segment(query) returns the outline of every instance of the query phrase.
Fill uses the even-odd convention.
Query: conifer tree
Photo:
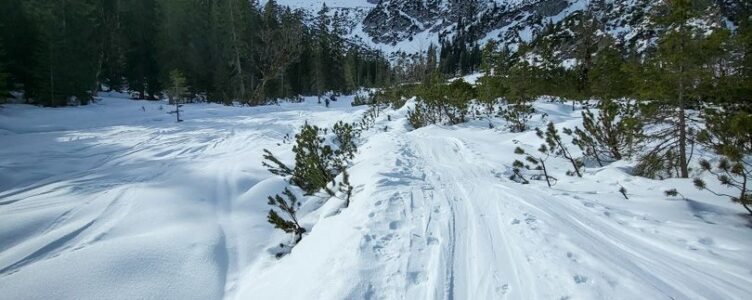
[[[542,144],[537,151],[541,154],[538,156],[526,153],[523,148],[517,147],[515,150],[515,154],[525,156],[525,161],[531,164],[526,164],[519,160],[515,160],[513,164],[513,174],[509,179],[516,181],[520,181],[524,184],[528,184],[528,181],[521,172],[522,168],[529,170],[539,171],[540,174],[531,176],[531,179],[539,180],[541,178],[545,179],[548,187],[552,187],[553,185],[552,181],[556,183],[556,178],[550,175],[546,166],[546,160],[550,157],[551,153],[546,145]]]
[[[568,149],[564,143],[561,136],[555,126],[553,122],[549,122],[545,131],[536,128],[536,133],[538,137],[544,139],[546,147],[542,147],[541,149],[545,150],[552,155],[564,158],[569,161],[575,172],[569,172],[579,177],[583,177],[580,171],[582,165],[581,161],[575,158]]]
[[[656,54],[648,59],[647,63],[643,65],[645,71],[637,76],[641,77],[638,95],[644,99],[659,101],[650,102],[643,111],[647,122],[655,122],[670,125],[664,129],[650,135],[650,139],[659,141],[656,146],[645,155],[636,169],[638,175],[654,177],[661,173],[685,178],[689,178],[689,159],[693,130],[687,114],[688,107],[699,99],[699,85],[708,77],[708,69],[702,68],[709,57],[702,52],[703,35],[694,33],[688,22],[696,14],[691,0],[669,0],[666,8],[668,12],[663,21],[667,24],[668,28],[659,40]]]
[[[38,33],[39,47],[35,49],[34,57],[37,93],[35,94],[37,102],[50,106],[58,106],[67,105],[71,97],[75,97],[81,104],[87,104],[92,98],[96,91],[92,89],[95,85],[100,54],[97,32],[100,16],[100,1],[91,0],[63,1],[52,1],[35,0],[24,2],[25,11],[36,21],[26,26],[35,26]]]
[[[102,19],[102,23],[99,32],[102,45],[102,58],[98,81],[111,90],[121,91],[126,87],[126,83],[124,79],[126,42],[123,31],[124,27],[121,23],[122,4],[122,0],[103,0],[101,9]]]
[[[33,16],[29,11],[27,7],[28,3],[26,0],[5,0],[0,2],[0,40],[5,41],[4,49],[5,53],[4,66],[12,85],[19,85],[24,94],[24,98],[28,101],[35,98],[39,92],[38,89],[41,84],[40,77],[36,72],[43,67],[36,65],[39,60],[37,56],[41,51],[30,49],[37,49],[41,46],[41,41],[39,37],[39,26],[31,25],[36,23]]]
[[[595,18],[589,10],[580,14],[580,17],[575,28],[575,43],[574,56],[577,60],[577,65],[574,70],[576,74],[576,86],[575,90],[578,98],[584,99],[590,97],[590,80],[594,77],[591,73],[593,62],[593,54],[597,51],[596,36],[597,26]]]
[[[177,70],[170,71],[170,89],[169,94],[170,98],[170,102],[174,104],[176,109],[175,111],[177,123],[183,121],[180,117],[180,108],[182,107],[183,99],[186,93],[186,80],[184,76],[181,72]]]
[[[605,45],[595,56],[589,79],[590,90],[593,96],[602,100],[614,100],[632,95],[632,90],[631,81],[625,80],[629,75],[624,57],[612,38],[606,37],[603,42]]]
[[[158,99],[163,86],[160,77],[160,65],[158,60],[157,36],[160,31],[159,22],[161,16],[156,0],[124,0],[121,4],[123,11],[121,15],[125,42],[125,68],[124,73],[129,89],[137,93],[137,99]]]
[[[752,153],[752,114],[742,109],[732,110],[711,110],[707,112],[706,123],[706,128],[698,134],[698,141],[722,157],[714,168],[708,160],[701,160],[700,165],[702,170],[711,174],[724,186],[738,191],[739,195],[733,195],[717,192],[707,187],[705,182],[699,178],[695,178],[695,186],[701,189],[707,190],[717,195],[727,196],[735,202],[742,204],[746,210],[752,214],[752,165],[748,158]]]
[[[602,100],[597,105],[598,113],[597,117],[589,108],[582,112],[583,122],[583,128],[576,127],[574,131],[564,131],[574,136],[573,143],[579,147],[585,155],[593,159],[601,166],[608,162],[621,159],[632,155],[637,144],[641,142],[643,134],[643,125],[637,114],[638,107],[633,103],[629,102],[622,103],[610,100]]]
[[[326,187],[328,183],[332,182],[335,175],[334,150],[329,146],[324,144],[325,140],[321,135],[322,130],[318,127],[305,124],[300,133],[296,135],[296,145],[292,148],[295,155],[295,167],[292,173],[291,182],[302,189],[306,195],[311,195]],[[331,190],[326,192],[332,194]]]
[[[278,195],[268,197],[268,204],[273,207],[282,212],[285,216],[280,215],[276,210],[271,208],[267,216],[267,221],[278,229],[280,229],[287,233],[293,234],[292,246],[296,245],[302,239],[302,235],[306,232],[305,228],[300,225],[297,216],[297,212],[301,205],[294,193],[287,188],[282,192],[282,196]]]
[[[267,85],[272,81],[278,79],[287,69],[292,64],[297,61],[302,50],[301,44],[302,26],[302,22],[288,10],[283,10],[278,7],[275,1],[271,0],[266,3],[263,13],[263,26],[258,30],[259,40],[260,44],[256,52],[259,69],[262,78],[260,83],[256,88],[254,98],[251,104],[261,104],[265,99]]]
[[[6,71],[5,63],[6,59],[2,38],[0,36],[0,104],[4,103],[8,94],[8,74]]]

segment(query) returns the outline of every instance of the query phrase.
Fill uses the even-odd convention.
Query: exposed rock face
[[[367,0],[376,5],[371,8],[360,8],[354,12],[345,8],[340,9],[342,14],[354,19],[344,22],[354,38],[367,41],[372,45],[382,45],[391,52],[404,50],[410,53],[410,49],[400,49],[399,44],[417,38],[430,39],[434,41],[439,37],[449,38],[462,34],[465,41],[471,43],[478,42],[483,43],[491,38],[514,48],[522,42],[528,43],[542,35],[553,33],[545,31],[553,26],[566,31],[574,18],[582,18],[583,11],[588,11],[587,17],[595,19],[599,25],[599,34],[608,34],[626,45],[638,47],[651,41],[662,30],[660,25],[655,23],[652,16],[657,13],[657,4],[662,0],[379,0]],[[713,12],[704,16],[710,22],[726,26],[739,18],[742,12],[752,10],[752,0],[710,0]]]

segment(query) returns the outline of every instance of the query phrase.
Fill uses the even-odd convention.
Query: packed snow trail
[[[290,238],[266,223],[266,196],[279,193],[287,183],[267,172],[261,164],[262,149],[268,148],[288,162],[292,159],[291,144],[282,142],[284,136],[293,136],[304,122],[327,127],[340,120],[357,121],[365,108],[349,108],[349,97],[327,109],[310,98],[307,103],[251,108],[238,108],[202,104],[186,105],[185,122],[178,125],[157,103],[111,98],[90,107],[46,109],[12,105],[0,112],[0,143],[0,170],[0,295],[9,299],[631,299],[744,299],[752,293],[752,230],[739,205],[695,190],[689,180],[655,181],[628,175],[629,163],[619,162],[603,168],[586,168],[583,178],[566,177],[567,161],[552,159],[547,163],[559,182],[552,188],[537,180],[525,186],[508,180],[516,146],[533,152],[540,143],[534,132],[508,133],[498,119],[494,130],[484,120],[452,127],[430,126],[412,131],[405,120],[406,108],[383,112],[374,128],[363,133],[357,156],[349,172],[355,189],[351,206],[343,210],[340,198],[307,197],[301,211],[301,221],[310,231],[288,256],[276,260],[274,247]],[[566,105],[538,101],[535,108],[558,126],[577,126],[579,112]],[[677,187],[688,199],[667,198],[662,191]],[[617,191],[621,185],[628,189],[628,201]],[[545,124],[536,116],[533,126]]]
[[[362,149],[350,173],[357,190],[352,205],[338,215],[321,218],[313,230],[289,256],[248,273],[236,299],[258,296],[297,299],[650,299],[744,299],[752,290],[752,263],[747,258],[752,252],[749,224],[740,208],[726,199],[709,197],[693,189],[690,182],[678,180],[657,181],[632,177],[625,172],[626,166],[617,164],[603,168],[588,168],[583,179],[565,177],[566,161],[553,159],[548,162],[560,181],[550,190],[542,181],[523,186],[508,179],[515,146],[535,149],[541,142],[532,131],[516,134],[488,128],[487,123],[479,122],[453,127],[431,126],[410,132],[402,115],[404,110],[391,113],[393,122],[382,121],[376,128],[388,127],[389,131],[372,135]],[[535,107],[559,125],[573,126],[577,120],[569,105],[541,103]],[[671,187],[679,188],[690,199],[684,200],[666,198],[662,192]],[[627,188],[631,199],[626,201],[618,191],[621,185]],[[252,277],[266,279],[253,282]],[[295,286],[289,290],[279,286]]]

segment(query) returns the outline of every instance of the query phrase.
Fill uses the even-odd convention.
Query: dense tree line
[[[55,1],[33,0],[9,0],[0,2],[0,85],[5,89],[20,91],[29,103],[51,106],[67,105],[74,99],[81,104],[86,104],[101,90],[130,91],[136,99],[159,99],[169,84],[169,73],[179,71],[185,78],[188,91],[192,99],[206,99],[228,103],[235,101],[251,104],[259,104],[275,98],[288,98],[303,94],[322,94],[329,91],[344,92],[360,87],[383,86],[391,80],[391,68],[381,53],[357,46],[344,39],[339,16],[323,7],[317,16],[310,18],[301,10],[292,10],[268,0],[262,7],[256,0],[220,0],[198,1],[176,0],[69,0]]]

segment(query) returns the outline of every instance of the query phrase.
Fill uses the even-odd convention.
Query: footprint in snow
[[[393,221],[389,223],[389,229],[391,230],[395,230],[400,228],[401,226],[401,222],[399,221]]]
[[[588,280],[588,278],[584,276],[578,274],[573,277],[575,283],[579,284],[586,283]]]

